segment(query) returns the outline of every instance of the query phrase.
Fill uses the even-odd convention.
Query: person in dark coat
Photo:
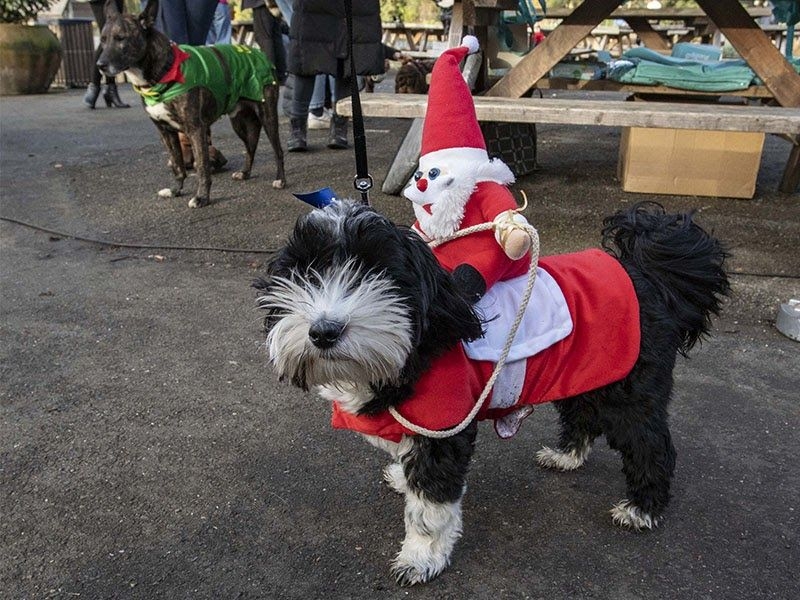
[[[285,82],[287,74],[286,65],[286,53],[283,43],[282,36],[284,29],[288,27],[283,19],[276,16],[269,8],[264,0],[241,0],[241,6],[243,10],[252,9],[253,13],[253,30],[255,41],[275,68],[276,77],[282,86]]]
[[[355,69],[357,75],[377,75],[384,72],[384,50],[381,43],[382,35],[379,0],[294,0],[290,31],[290,43],[287,70],[295,76],[293,99],[290,112],[291,130],[287,148],[290,152],[305,151],[307,147],[307,123],[310,102],[317,73],[335,76],[336,83],[334,93],[335,100],[346,97],[355,83],[351,81],[349,40],[345,12],[345,1],[352,1]],[[347,148],[348,119],[335,113],[335,104],[327,147],[336,149]]]

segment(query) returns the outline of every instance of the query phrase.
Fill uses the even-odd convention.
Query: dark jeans
[[[180,44],[187,44],[195,46],[200,46],[204,45],[212,23],[218,0],[168,0],[160,2],[158,19],[156,26],[174,42]]]

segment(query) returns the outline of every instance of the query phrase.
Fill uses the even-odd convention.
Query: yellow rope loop
[[[432,438],[441,439],[453,436],[464,430],[475,418],[489,395],[500,372],[504,367],[514,339],[521,323],[532,293],[535,282],[540,248],[539,236],[537,230],[529,224],[521,224],[517,223],[516,226],[525,230],[531,238],[531,246],[529,251],[531,258],[528,274],[528,281],[514,322],[511,327],[501,355],[483,391],[468,415],[457,425],[449,429],[443,430],[431,430],[412,423],[404,417],[393,407],[389,407],[389,411],[395,420],[409,430],[417,434]],[[431,247],[474,232],[486,230],[494,228],[495,223],[483,223],[457,232],[447,238],[436,240],[437,244],[431,243]]]

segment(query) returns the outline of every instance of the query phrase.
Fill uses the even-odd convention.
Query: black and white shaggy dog
[[[270,263],[265,276],[254,283],[264,310],[269,357],[278,374],[304,390],[314,387],[346,413],[373,416],[403,405],[433,361],[456,344],[482,336],[482,320],[468,300],[420,237],[409,228],[396,226],[370,208],[353,203],[337,202],[300,218],[287,244]],[[621,263],[631,280],[639,303],[640,352],[631,371],[624,379],[580,395],[555,402],[562,425],[556,449],[543,448],[536,457],[541,466],[564,470],[576,469],[584,463],[595,438],[604,433],[610,446],[621,453],[628,495],[611,510],[614,522],[636,529],[656,527],[667,506],[676,457],[667,422],[667,407],[673,387],[672,371],[678,354],[684,354],[709,331],[711,315],[717,314],[729,286],[723,267],[726,253],[719,242],[694,223],[690,214],[666,214],[659,205],[637,205],[604,220],[603,247]],[[461,502],[477,432],[475,420],[459,433],[442,439],[406,434],[396,443],[373,435],[366,439],[390,453],[394,461],[383,472],[388,485],[405,496],[405,540],[391,567],[398,584],[409,585],[432,580],[447,566],[462,529]]]

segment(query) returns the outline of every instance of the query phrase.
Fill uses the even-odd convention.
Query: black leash
[[[356,170],[354,181],[354,187],[361,195],[361,200],[363,204],[369,205],[369,191],[373,185],[373,180],[368,171],[366,140],[363,117],[361,109],[355,63],[352,0],[344,0],[349,40],[350,70],[352,109],[353,135]]]

